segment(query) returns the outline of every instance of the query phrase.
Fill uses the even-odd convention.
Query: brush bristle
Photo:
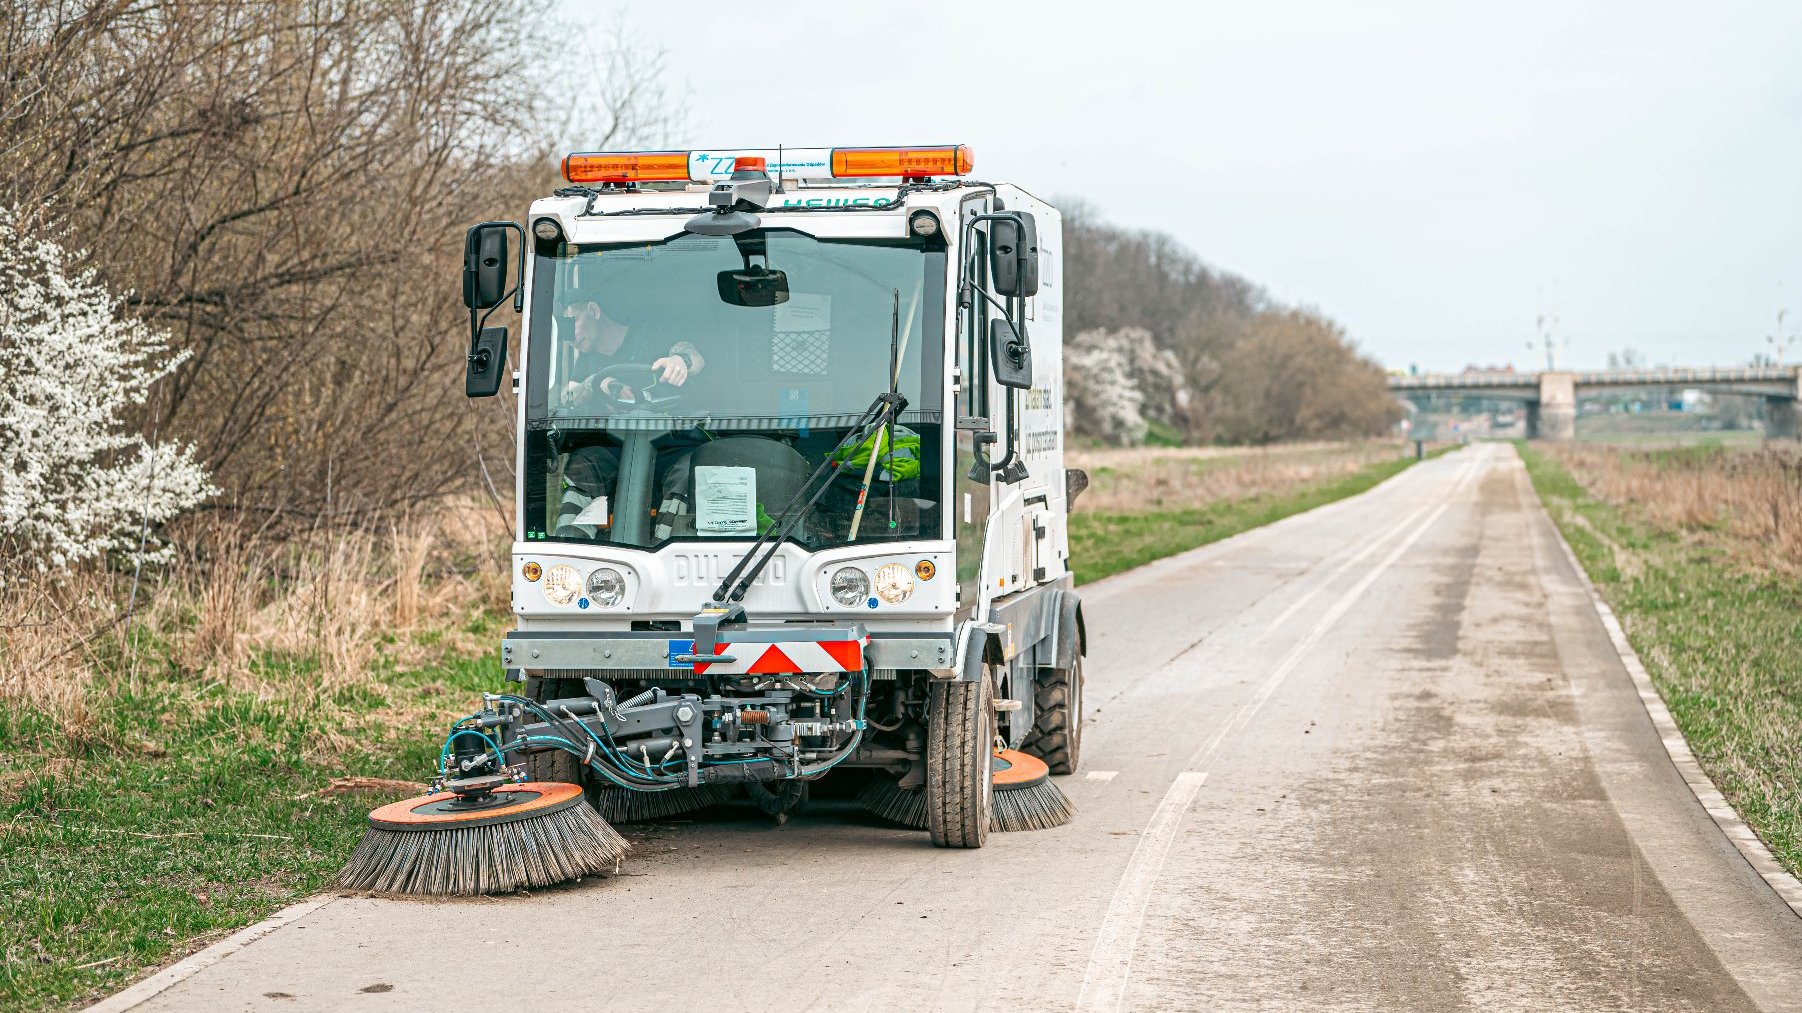
[[[590,793],[591,802],[603,818],[613,823],[630,823],[647,821],[694,811],[729,801],[735,785],[710,784],[651,792],[645,792],[616,788],[610,788]]]
[[[543,886],[614,870],[630,846],[591,806],[574,805],[550,813],[496,824],[440,830],[392,831],[371,827],[358,844],[338,881],[349,890],[418,895],[457,896],[504,893]]]
[[[991,812],[991,829],[1000,832],[1009,832],[1051,829],[1069,823],[1075,815],[1074,805],[1057,785],[1049,780],[1042,780],[1035,784],[994,791]]]
[[[927,810],[924,790],[917,789],[911,790],[899,788],[897,781],[886,777],[876,777],[871,779],[857,798],[857,804],[883,819],[918,829],[925,829],[927,822]]]

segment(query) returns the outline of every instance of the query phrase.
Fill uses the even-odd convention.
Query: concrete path
[[[528,897],[451,904],[336,899],[150,998],[143,1010],[744,1009],[986,1009],[1699,1010],[1802,1009],[1802,925],[1703,812],[1673,767],[1510,448],[1481,445],[1417,467],[1366,495],[1084,589],[1091,641],[1084,773],[1060,781],[1081,810],[1074,825],[1044,833],[995,835],[983,852],[948,852],[845,807],[819,803],[783,827],[733,811],[642,831],[623,875]]]

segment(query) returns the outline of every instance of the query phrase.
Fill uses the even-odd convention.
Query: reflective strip
[[[855,641],[790,641],[779,643],[757,643],[719,644],[715,653],[734,657],[734,661],[718,663],[696,663],[695,674],[790,674],[862,671],[864,655],[868,642],[868,637]]]

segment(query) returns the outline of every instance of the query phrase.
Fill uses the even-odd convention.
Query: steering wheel
[[[590,393],[599,397],[608,404],[621,409],[661,408],[683,400],[686,395],[682,388],[661,383],[655,368],[648,365],[628,363],[605,367],[593,375],[588,383]],[[636,398],[621,397],[604,388],[604,381],[612,379],[633,389]],[[669,391],[668,395],[651,393],[654,388],[663,388]]]

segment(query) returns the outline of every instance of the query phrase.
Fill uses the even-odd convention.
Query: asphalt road
[[[1084,589],[1090,641],[1084,772],[1060,781],[1081,812],[1061,830],[993,836],[982,852],[951,852],[842,806],[818,804],[783,826],[735,810],[641,831],[623,875],[526,897],[454,903],[337,899],[152,998],[142,1010],[739,1009],[1412,1009],[1681,1010],[1802,1009],[1802,924],[1734,850],[1679,779],[1510,448],[1482,445],[1418,466],[1366,495]]]

